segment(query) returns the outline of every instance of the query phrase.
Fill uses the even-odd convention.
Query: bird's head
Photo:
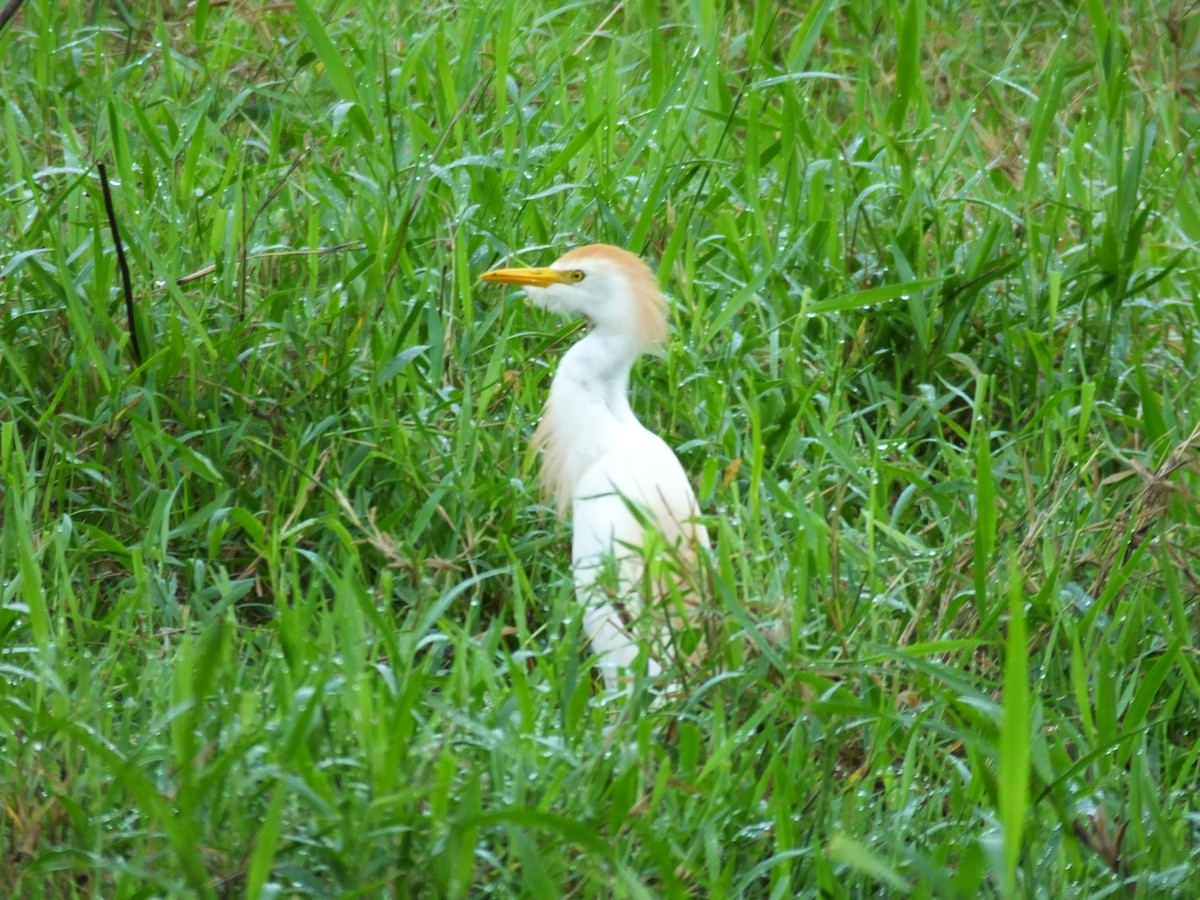
[[[548,266],[539,268],[503,268],[484,273],[481,280],[523,286],[531,302],[538,306],[567,317],[585,317],[598,332],[629,338],[642,350],[665,343],[667,338],[667,303],[651,270],[643,260],[628,251],[606,244],[594,244],[573,249]]]

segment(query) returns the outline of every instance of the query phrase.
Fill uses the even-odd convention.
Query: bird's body
[[[549,400],[533,441],[543,450],[542,483],[563,514],[570,509],[573,527],[572,554],[576,593],[585,610],[585,629],[610,690],[633,669],[640,648],[635,635],[645,601],[653,605],[646,634],[651,644],[646,673],[657,677],[673,655],[666,604],[687,604],[697,553],[709,544],[706,529],[695,520],[700,511],[691,484],[676,455],[662,439],[641,424],[628,402],[630,368],[642,354],[666,341],[666,302],[650,269],[635,255],[609,245],[591,245],[570,251],[546,269],[500,269],[481,276],[486,280],[523,285],[533,303],[564,315],[587,317],[593,328],[563,356],[552,383]]]

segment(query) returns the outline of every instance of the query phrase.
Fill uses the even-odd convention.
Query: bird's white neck
[[[552,382],[549,400],[534,440],[546,450],[542,465],[542,482],[545,489],[555,494],[560,513],[570,507],[578,480],[589,466],[632,429],[644,430],[630,407],[627,393],[632,365],[641,354],[641,347],[624,337],[592,331],[564,355]]]
[[[632,365],[641,354],[641,349],[624,337],[608,335],[599,331],[592,331],[568,350],[561,360],[551,387],[551,397],[557,393],[565,399],[586,403],[596,403],[619,418],[632,415],[627,398],[629,379]]]

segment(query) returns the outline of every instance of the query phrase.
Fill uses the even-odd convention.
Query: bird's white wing
[[[573,506],[573,558],[577,591],[585,606],[585,628],[609,686],[615,686],[617,671],[632,669],[639,647],[628,628],[640,615],[646,549],[649,533],[655,532],[656,548],[685,568],[693,561],[697,547],[709,546],[705,528],[695,522],[699,507],[687,476],[674,453],[659,437],[640,427],[628,429],[622,440],[598,458],[579,481]],[[652,677],[661,671],[660,661],[651,656],[646,666]]]

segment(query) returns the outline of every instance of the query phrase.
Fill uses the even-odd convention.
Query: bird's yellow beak
[[[480,279],[485,281],[543,288],[558,284],[565,283],[567,273],[548,267],[540,268],[505,268],[497,269],[481,274]]]

